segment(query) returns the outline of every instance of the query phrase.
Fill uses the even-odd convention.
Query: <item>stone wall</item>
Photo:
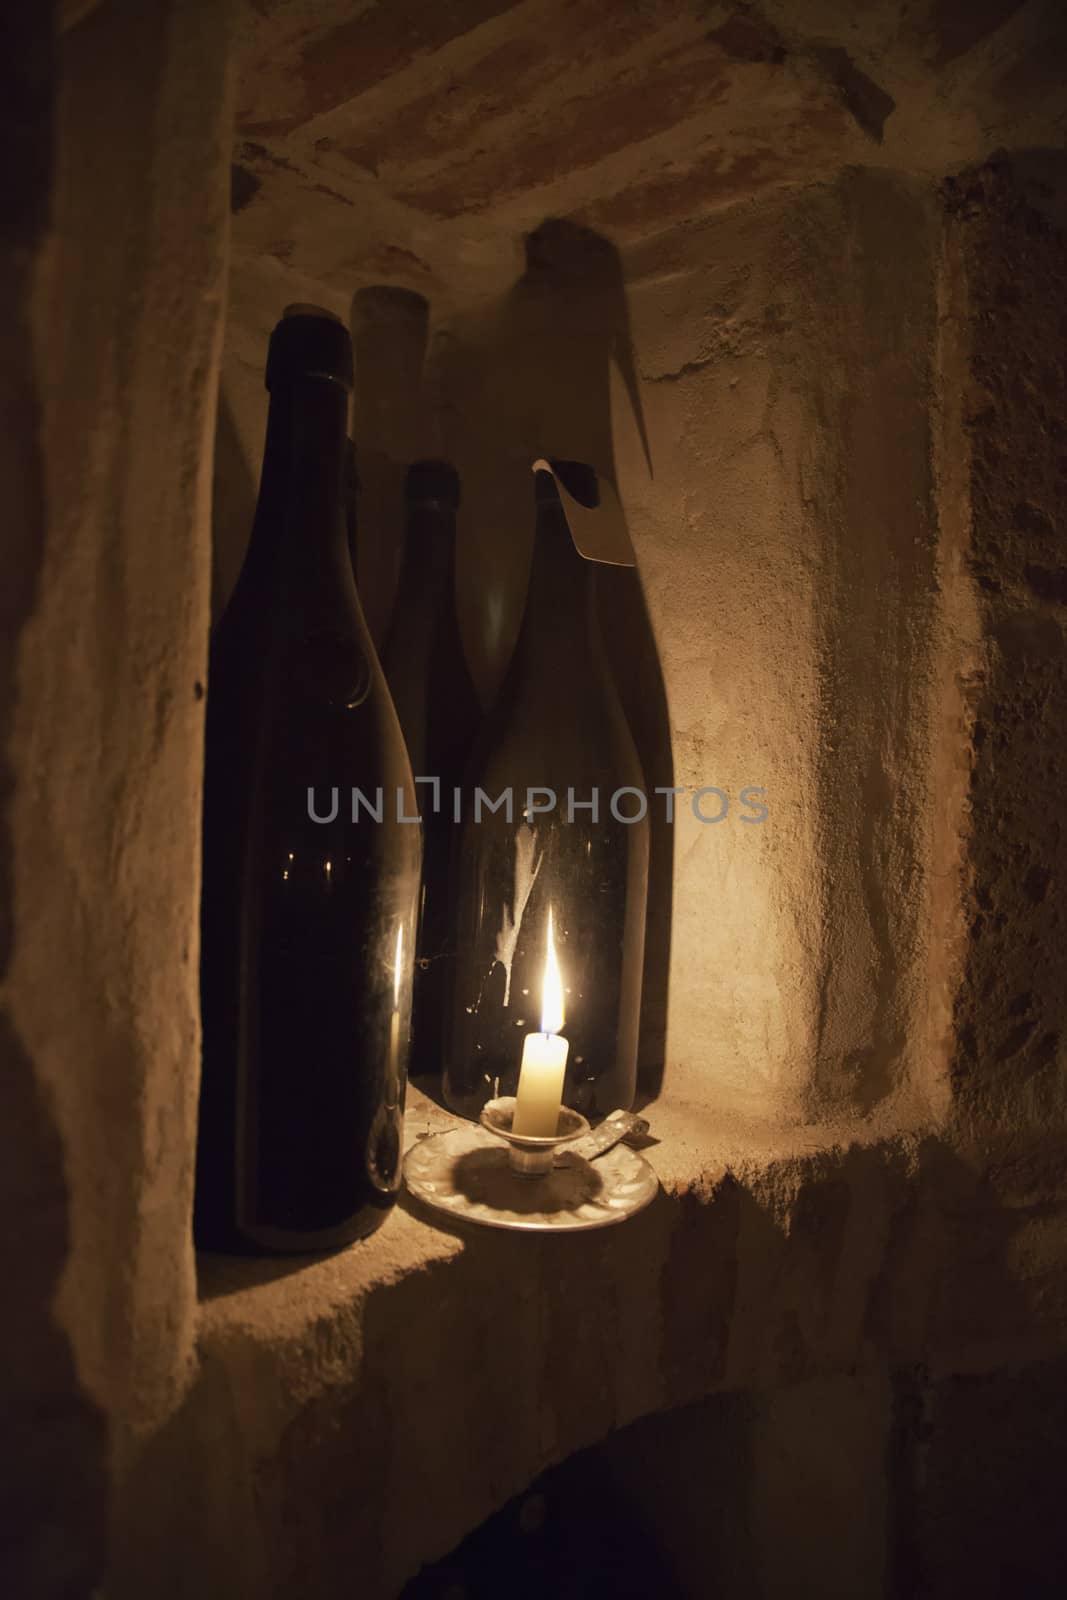
[[[4,727],[8,778],[4,781],[3,1142],[5,1271],[14,1313],[5,1317],[5,1377],[15,1382],[3,1461],[14,1499],[5,1509],[4,1590],[20,1594],[87,1594],[102,1573],[107,1527],[135,1440],[177,1405],[192,1363],[197,1294],[189,1228],[199,1027],[197,985],[198,842],[210,535],[207,498],[223,303],[230,119],[227,108],[228,8],[215,0],[115,1],[78,12],[65,33],[47,6],[22,8],[20,51],[3,54],[25,71],[19,97],[4,96],[5,145],[33,153],[33,162],[4,200],[20,211],[5,217],[5,452]]]
[[[1002,1462],[1016,1502],[1061,1460],[1050,1431],[1035,1425],[1013,1442],[1009,1401],[1055,1390],[1067,1310],[1067,1185],[1053,1090],[1063,1070],[1043,1055],[1048,1118],[1039,1133],[1001,1074],[995,1005],[1011,969],[1000,944],[973,978],[983,928],[962,914],[1005,839],[1001,808],[1021,792],[1022,769],[998,760],[983,777],[981,706],[1021,675],[1002,671],[981,554],[991,486],[1043,508],[1058,461],[1055,422],[1021,411],[1014,449],[992,455],[1010,413],[982,434],[974,401],[994,349],[1002,386],[1032,394],[1063,246],[1049,172],[1034,162],[985,168],[941,193],[898,176],[858,172],[643,245],[625,257],[630,325],[652,476],[625,403],[613,405],[611,444],[659,648],[678,785],[766,780],[772,810],[763,834],[684,823],[675,842],[666,1073],[652,1113],[663,1198],[617,1235],[545,1243],[434,1232],[405,1207],[374,1248],[294,1271],[214,1266],[202,1276],[201,1367],[184,1406],[144,1454],[122,1579],[131,1595],[149,1580],[164,1518],[175,1594],[193,1593],[208,1569],[228,1592],[333,1594],[345,1573],[387,1597],[545,1467],[646,1416],[721,1393],[742,1397],[746,1543],[719,1554],[736,1592],[786,1593],[799,1573],[810,1592],[939,1593],[1052,1572],[1060,1549],[1036,1517],[996,1516]],[[510,491],[479,479],[473,440],[514,451],[522,429],[564,425],[550,400],[573,324],[538,312],[529,266],[517,292],[454,325],[448,425],[469,450],[466,545],[514,609],[522,597],[487,534],[501,519],[472,509]],[[1055,946],[1043,921],[1058,903],[1002,878],[999,893],[1047,1016],[1055,1003]],[[1000,335],[986,286],[1008,276],[1020,308],[1050,295],[1045,321]],[[578,365],[566,403],[570,436],[603,424]],[[1054,669],[1048,595],[1037,595],[1045,652],[1033,664],[1041,685]],[[1054,551],[1026,556],[1028,593],[1055,580]],[[1033,716],[1002,709],[1002,734],[1029,749]],[[1060,817],[1051,792],[1040,822],[1051,851]],[[506,349],[509,382],[474,383]],[[433,1107],[416,1102],[409,1133],[437,1126]],[[977,804],[981,783],[1008,784],[999,803]],[[973,1514],[987,1531],[973,1550],[962,1532]],[[1002,1083],[996,1117],[983,1083]],[[648,1516],[672,1524],[653,1493]],[[717,1496],[712,1460],[701,1492]],[[532,349],[552,376],[538,383]]]
[[[964,264],[973,344],[962,418],[972,461],[970,570],[979,596],[985,670],[974,690],[969,811],[966,968],[955,1011],[958,1045],[953,1069],[954,1099],[959,1121],[981,1139],[993,1128],[1012,1141],[1024,1166],[1039,1160],[1033,1146],[1058,1139],[1067,1116],[1064,884],[1067,867],[1067,832],[1064,828],[1064,765],[1067,758],[1067,578],[1063,521],[1067,492],[1067,412],[1063,384],[1067,274],[1063,156],[1037,153],[995,162],[950,184],[948,194],[953,240]]]
[[[772,1120],[822,1120],[872,1111],[886,1098],[935,1100],[945,1068],[943,1041],[931,1037],[924,999],[937,961],[929,926],[933,841],[929,824],[937,775],[932,731],[945,692],[939,665],[945,631],[930,404],[938,357],[934,312],[941,240],[929,190],[894,175],[855,171],[830,184],[719,216],[668,245],[637,250],[630,298],[652,460],[651,477],[634,451],[616,458],[663,664],[680,798],[675,837],[667,1092],[696,1103]],[[691,800],[699,785],[720,785],[731,807],[719,824],[697,821]],[[750,784],[765,790],[766,824],[746,823],[739,792]],[[703,811],[714,818],[722,804],[711,796]]]
[[[1065,1374],[1063,1360],[1031,1364],[994,1374],[936,1378],[920,1370],[814,1379],[780,1390],[727,1394],[641,1420],[551,1470],[403,1590],[403,1600],[444,1600],[461,1593],[481,1597],[487,1574],[506,1573],[514,1600],[559,1592],[579,1570],[591,1590],[636,1600],[653,1593],[665,1600],[717,1595],[846,1600],[882,1595],[901,1600],[933,1595],[1049,1599],[1061,1593],[1067,1546],[1058,1500],[1067,1458],[1064,1430]]]

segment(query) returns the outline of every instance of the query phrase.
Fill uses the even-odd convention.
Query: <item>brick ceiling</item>
[[[724,6],[681,0],[253,0],[245,18],[234,165],[234,257],[349,294],[359,282],[389,281],[456,299],[512,268],[509,244],[548,215],[572,217],[625,246],[769,189],[815,181],[846,164],[869,164],[934,174],[954,171],[1001,148],[1063,143],[1067,57],[1067,7],[1042,0],[770,0],[763,5]]]

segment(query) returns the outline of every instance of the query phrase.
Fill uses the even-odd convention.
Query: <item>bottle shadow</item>
[[[387,628],[403,549],[405,516],[404,477],[408,465],[427,453],[427,415],[430,404],[424,387],[430,310],[427,300],[416,292],[385,285],[370,285],[355,291],[351,306],[354,371],[353,410],[356,485],[353,546],[360,599],[376,647],[380,650]]]
[[[221,615],[237,581],[247,550],[256,504],[257,484],[235,419],[232,402],[223,383],[219,389],[212,482],[211,557],[211,619],[213,625]]]

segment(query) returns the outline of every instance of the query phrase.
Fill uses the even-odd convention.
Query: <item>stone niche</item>
[[[2,619],[0,1046],[4,1066],[4,1592],[59,1597],[522,1594],[530,1573],[607,1592],[706,1595],[1059,1595],[1067,1553],[1056,1493],[1067,1469],[1067,1061],[1064,1048],[1067,688],[1063,357],[1067,276],[1063,21],[1038,4],[728,5],[495,0],[221,4],[216,0],[77,0],[14,9],[3,111],[11,162],[0,255],[8,291],[0,443],[8,512]],[[359,578],[377,631],[392,603],[401,470],[416,455],[447,453],[462,475],[461,618],[478,685],[490,697],[516,630],[528,541],[527,468],[537,454],[587,457],[617,485],[641,577],[612,587],[609,640],[649,774],[680,791],[676,825],[656,827],[640,1067],[662,1193],[623,1229],[550,1240],[436,1230],[405,1201],[374,1240],[323,1259],[257,1264],[193,1259],[190,1222],[198,1069],[199,808],[208,627],[239,569],[263,443],[265,339],[284,304],[312,299],[353,320],[362,490]],[[730,800],[721,823],[697,818],[695,792],[713,785]],[[411,1094],[409,1136],[441,1126],[437,1105]],[[743,787],[764,789],[765,823],[741,822]]]

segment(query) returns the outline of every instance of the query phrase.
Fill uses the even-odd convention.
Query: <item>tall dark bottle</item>
[[[552,474],[535,474],[536,528],[525,610],[515,651],[497,704],[480,737],[463,793],[466,809],[455,862],[453,904],[458,950],[442,1091],[452,1109],[472,1117],[491,1096],[516,1092],[525,1034],[540,1031],[550,925],[563,990],[564,1024],[550,1024],[569,1041],[563,1101],[593,1118],[632,1103],[635,1085],[648,877],[648,819],[641,767],[607,662],[598,621],[596,569],[575,547]],[[596,474],[579,464],[557,463],[556,470],[582,504],[597,502]],[[496,809],[479,802],[478,789]]]
[[[289,309],[271,337],[266,379],[270,402],[260,493],[246,563],[212,641],[207,713],[203,846],[202,951],[203,1060],[194,1219],[197,1242],[208,1249],[286,1252],[330,1248],[372,1230],[395,1199],[400,1179],[401,1135],[420,859],[420,829],[397,818],[415,816],[413,784],[397,718],[362,615],[350,562],[345,501],[347,408],[352,379],[350,338],[341,323],[309,306]]]
[[[454,469],[444,462],[422,461],[409,467],[404,484],[407,513],[406,540],[392,618],[381,654],[415,777],[437,780],[419,786],[424,842],[423,870],[413,1008],[412,1075],[440,1075],[446,1006],[451,990],[455,940],[448,904],[450,854],[453,841],[453,792],[462,779],[481,714],[464,651],[456,610],[455,527],[460,485]]]

